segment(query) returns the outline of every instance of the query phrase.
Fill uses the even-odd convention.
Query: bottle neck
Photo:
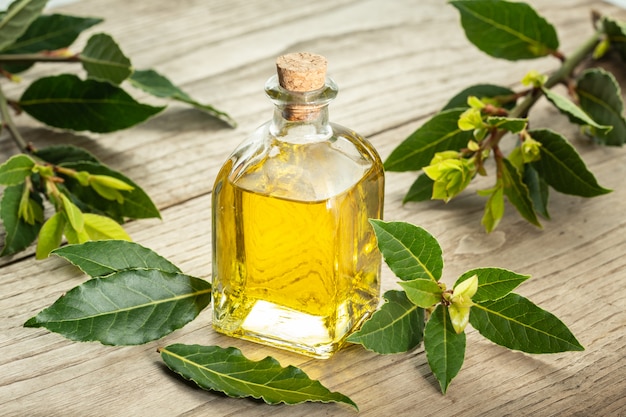
[[[328,107],[329,102],[334,99],[338,91],[335,83],[329,77],[323,88],[317,90],[304,92],[293,92],[280,87],[276,75],[268,80],[265,89],[266,93],[276,106],[270,128],[270,133],[280,140],[297,143],[322,141],[331,137],[332,129],[329,124]]]

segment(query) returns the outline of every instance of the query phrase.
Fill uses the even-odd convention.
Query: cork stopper
[[[323,56],[310,53],[303,52],[299,53],[294,53],[283,55],[277,58],[276,63],[279,83],[281,87],[289,91],[296,92],[304,92],[313,91],[324,87],[327,67],[327,61]]]

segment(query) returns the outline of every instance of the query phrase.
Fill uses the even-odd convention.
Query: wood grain
[[[480,225],[484,200],[471,192],[488,184],[489,178],[446,205],[436,202],[402,205],[401,200],[416,174],[387,173],[385,219],[408,221],[427,228],[441,243],[445,258],[444,281],[451,283],[465,270],[481,266],[498,266],[534,276],[517,291],[563,319],[587,349],[583,352],[532,356],[495,346],[470,329],[465,364],[444,397],[429,370],[422,347],[403,355],[379,356],[352,345],[326,361],[313,360],[218,335],[210,328],[210,311],[204,311],[196,321],[160,341],[133,347],[107,347],[94,343],[74,343],[40,329],[24,329],[22,323],[87,278],[59,258],[35,261],[31,252],[0,260],[0,414],[8,416],[348,416],[356,413],[344,405],[305,404],[296,406],[270,406],[255,401],[234,399],[195,388],[166,370],[155,349],[174,342],[240,347],[253,360],[272,354],[284,365],[295,364],[332,389],[350,396],[360,406],[360,415],[559,416],[626,416],[625,302],[626,200],[626,150],[592,146],[554,110],[541,101],[531,114],[534,127],[549,127],[569,137],[601,184],[615,191],[605,196],[585,200],[552,192],[550,206],[552,217],[540,230],[527,224],[510,208],[495,233],[486,236]],[[55,10],[63,13],[104,17],[105,23],[89,32],[110,32],[138,68],[155,68],[198,99],[228,111],[240,124],[233,130],[173,103],[165,112],[136,128],[107,135],[51,133],[22,116],[26,138],[37,146],[66,142],[86,147],[106,163],[137,181],[162,209],[163,219],[132,222],[127,227],[133,239],[167,257],[188,274],[210,279],[211,248],[210,193],[215,174],[229,153],[250,131],[270,117],[272,109],[262,90],[265,80],[273,74],[275,57],[285,52],[307,50],[325,55],[341,93],[331,106],[331,118],[368,136],[383,158],[459,90],[482,81],[514,86],[528,69],[548,70],[556,67],[553,59],[514,63],[490,59],[468,44],[459,26],[457,11],[439,0],[382,2],[349,0],[308,2],[239,0],[225,2],[193,0],[140,2],[84,0]],[[589,14],[592,7],[626,21],[626,11],[594,0],[538,0],[529,2],[557,27],[564,52],[569,53],[592,33]],[[56,72],[60,67],[38,65],[25,80]],[[0,140],[1,159],[18,151],[5,135]],[[397,288],[394,276],[385,268],[383,289]],[[7,87],[8,94],[18,95],[23,85]],[[623,66],[616,71],[626,79]],[[152,100],[137,91],[137,98]]]

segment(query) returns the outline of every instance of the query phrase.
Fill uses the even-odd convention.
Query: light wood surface
[[[466,269],[493,265],[534,276],[516,291],[563,319],[587,350],[553,355],[528,355],[495,346],[470,329],[465,364],[445,395],[441,395],[421,347],[407,354],[379,356],[352,345],[324,362],[217,335],[210,327],[210,311],[204,311],[194,322],[162,340],[135,347],[109,347],[94,343],[75,343],[42,329],[24,329],[22,323],[87,278],[58,257],[36,262],[32,250],[0,261],[0,416],[351,416],[357,413],[346,405],[310,403],[294,406],[270,406],[258,401],[234,399],[187,384],[166,369],[155,349],[175,342],[240,347],[252,360],[272,355],[282,363],[298,366],[331,389],[352,397],[363,416],[626,416],[626,284],[626,148],[602,148],[588,143],[566,120],[542,100],[531,113],[533,127],[549,127],[569,137],[601,184],[615,192],[591,200],[551,193],[550,210],[553,218],[540,230],[524,222],[510,206],[498,230],[487,236],[480,225],[484,200],[473,193],[482,183],[446,205],[439,202],[401,205],[402,198],[416,174],[387,173],[385,219],[411,222],[425,228],[438,239],[445,253],[444,281],[451,283]],[[233,130],[177,103],[146,123],[129,130],[106,135],[51,133],[23,115],[26,138],[37,146],[66,142],[84,147],[140,184],[161,208],[163,220],[134,221],[126,227],[134,240],[171,260],[187,273],[210,280],[211,262],[210,191],[217,171],[230,152],[249,132],[272,116],[272,105],[263,94],[264,81],[274,73],[274,57],[286,52],[311,51],[328,57],[329,71],[341,89],[330,109],[332,120],[366,135],[384,157],[464,86],[486,82],[515,86],[528,69],[546,71],[556,67],[554,59],[515,63],[491,59],[471,46],[461,30],[457,10],[440,0],[389,1],[321,0],[308,2],[247,0],[109,1],[85,0],[54,9],[59,12],[107,19],[89,33],[106,32],[113,36],[138,69],[155,68],[193,96],[228,112],[240,123]],[[591,34],[590,13],[592,8],[626,21],[626,10],[595,0],[530,0],[531,4],[556,26],[566,55]],[[25,79],[63,71],[80,72],[80,68],[38,65]],[[5,135],[0,141],[1,160],[18,151]],[[397,288],[396,279],[385,266],[383,290]],[[9,95],[18,95],[23,84],[5,88]],[[624,90],[625,67],[617,67]]]

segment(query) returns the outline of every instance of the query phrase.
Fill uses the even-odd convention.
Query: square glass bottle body
[[[374,232],[367,219],[382,217],[384,177],[382,163],[370,145],[353,132],[333,124],[331,137],[321,141],[293,143],[274,137],[266,124],[255,134],[256,138],[237,150],[218,174],[213,195],[214,219],[213,275],[214,329],[225,334],[281,347],[315,357],[328,357],[339,348],[349,333],[361,324],[375,309],[379,303],[381,259]]]

